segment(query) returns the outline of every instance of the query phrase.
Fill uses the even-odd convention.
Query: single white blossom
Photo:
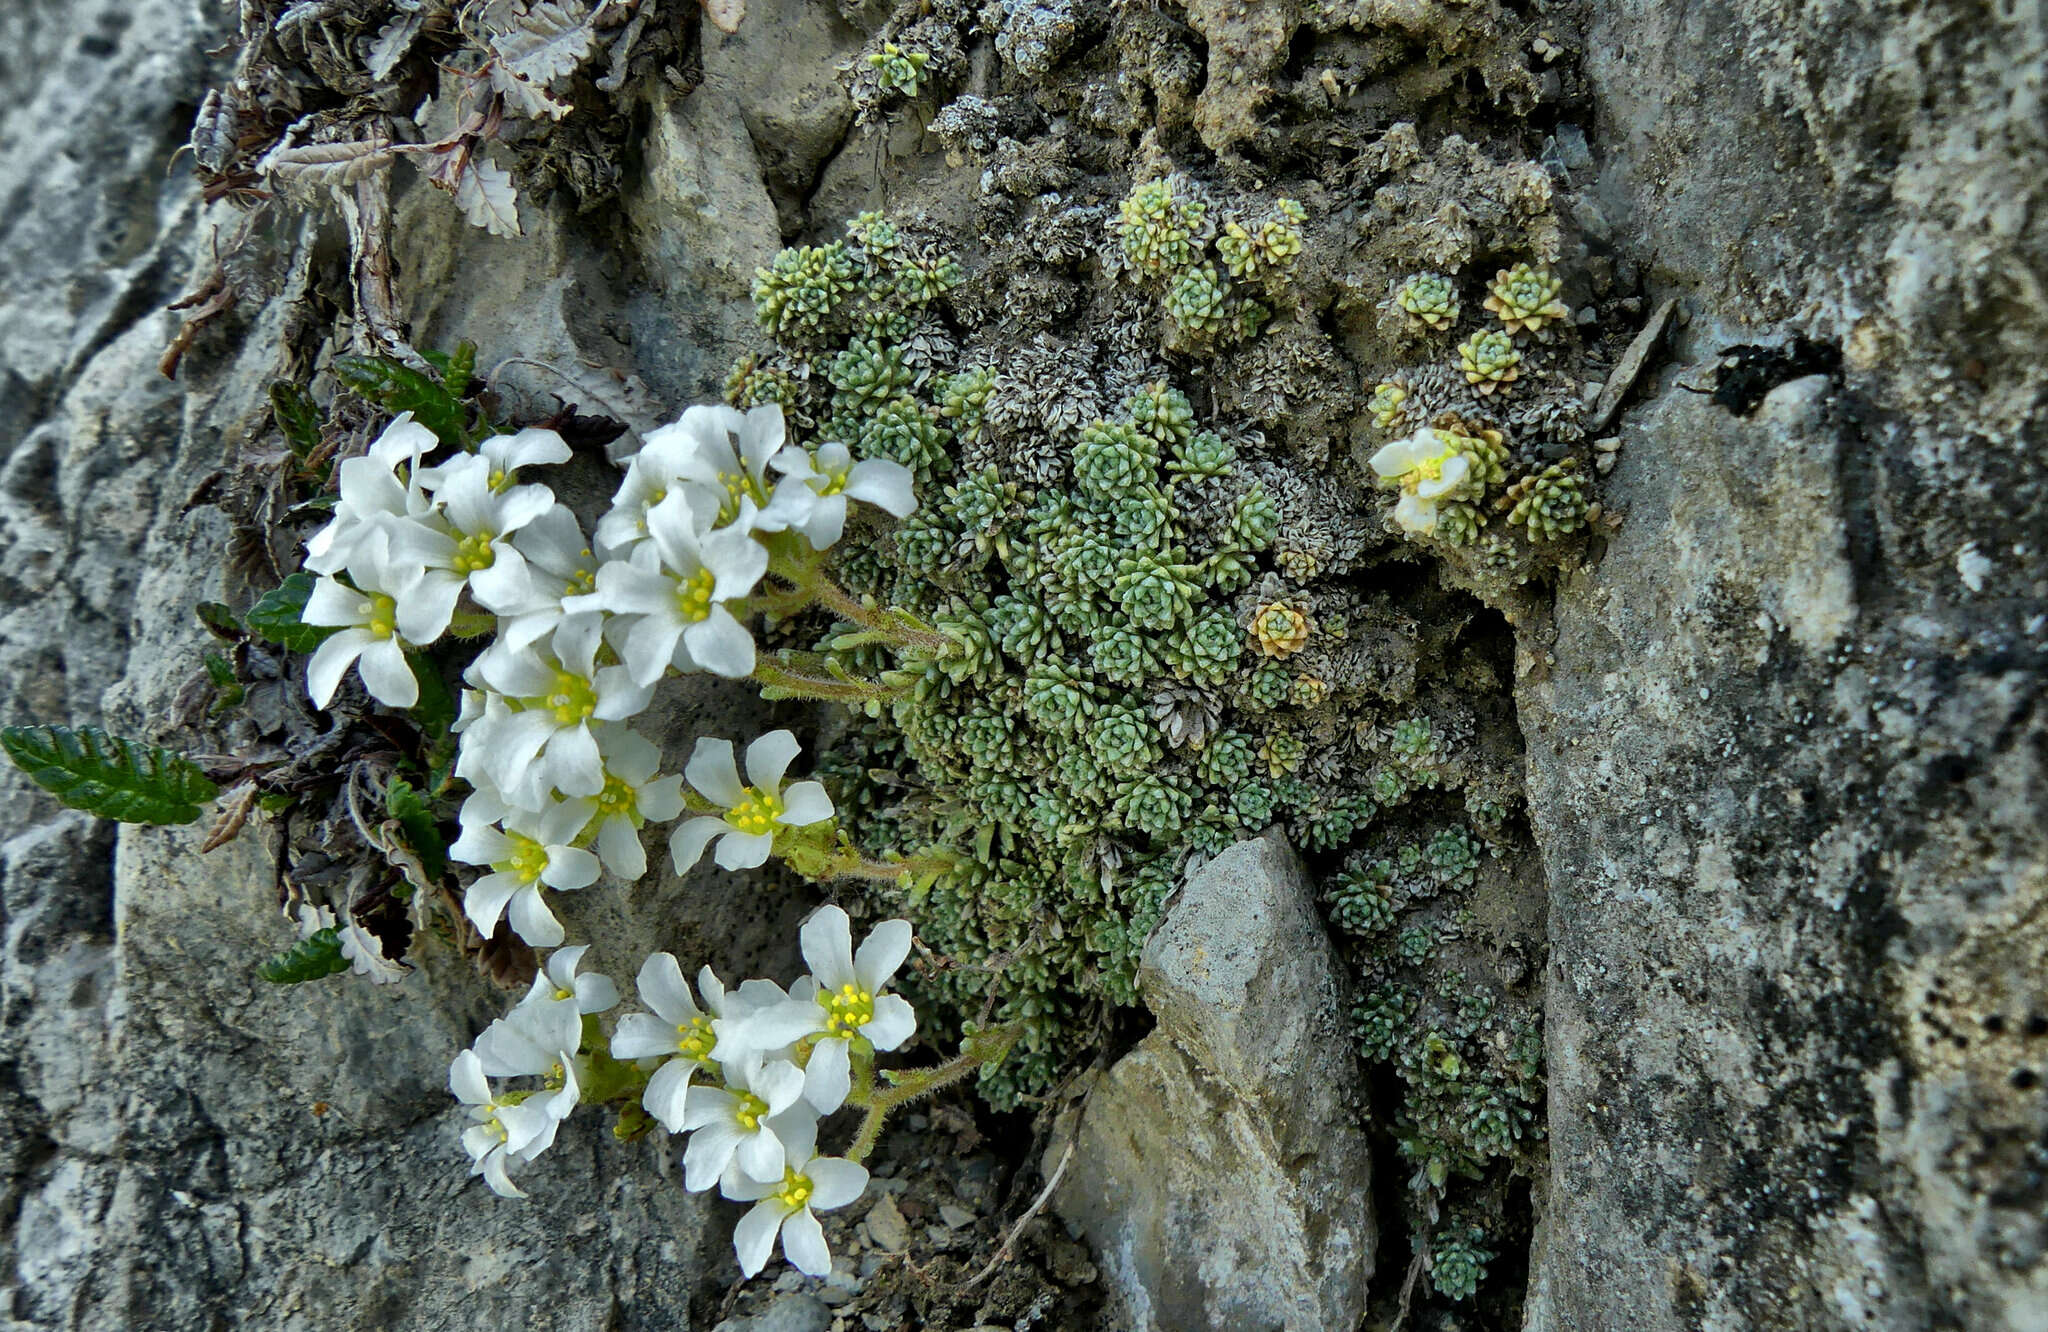
[[[501,604],[491,607],[503,618],[498,629],[498,639],[517,651],[551,635],[568,613],[562,604],[567,598],[585,596],[595,591],[599,564],[575,516],[568,507],[558,503],[513,534],[512,544],[522,558],[523,587],[508,591]]]
[[[418,683],[404,654],[408,644],[420,642],[404,631],[420,603],[414,596],[419,572],[392,562],[383,539],[358,545],[348,572],[353,586],[325,574],[317,581],[300,615],[303,624],[340,629],[320,643],[307,664],[307,688],[315,707],[326,708],[351,664],[356,666],[366,689],[378,701],[395,708],[409,708],[418,701]]]
[[[522,1094],[497,1095],[492,1091],[478,1055],[472,1050],[463,1050],[452,1063],[449,1078],[450,1091],[467,1107],[474,1122],[462,1135],[463,1146],[472,1163],[471,1175],[482,1175],[493,1192],[503,1197],[522,1198],[528,1196],[509,1179],[510,1162],[530,1160],[552,1144],[557,1127],[579,1097],[572,1070],[566,1071],[564,1086],[552,1095]]]
[[[583,1029],[580,1005],[573,995],[566,999],[523,999],[502,1017],[492,1021],[472,1045],[486,1074],[493,1077],[533,1076],[551,1080],[565,1076],[581,1046]]]
[[[550,954],[544,968],[536,974],[522,1005],[575,1000],[579,1014],[587,1015],[605,1012],[617,1004],[620,996],[616,984],[607,976],[597,973],[578,975],[578,968],[590,945],[559,948]]]
[[[769,552],[740,525],[701,535],[685,496],[676,492],[646,512],[649,540],[636,546],[628,557],[607,562],[597,572],[597,593],[565,602],[568,611],[601,609],[621,618],[613,627],[620,654],[638,685],[653,686],[672,665],[683,670],[703,670],[729,678],[743,678],[754,670],[756,654],[753,638],[725,604],[750,594],[768,568]],[[742,507],[751,513],[751,500]]]
[[[683,1156],[686,1189],[699,1192],[717,1183],[730,1167],[756,1181],[780,1182],[789,1155],[802,1160],[814,1146],[817,1112],[804,1102],[805,1073],[787,1060],[767,1060],[757,1053],[719,1066],[724,1086],[696,1085],[688,1090],[682,1126],[692,1134]]]
[[[551,646],[515,650],[502,641],[494,643],[475,659],[465,677],[472,685],[505,697],[509,706],[495,711],[488,706],[464,728],[456,774],[477,785],[472,773],[484,773],[501,790],[516,793],[526,788],[529,767],[539,764],[541,785],[569,796],[595,796],[603,790],[606,778],[594,728],[599,722],[625,720],[646,709],[653,688],[635,684],[624,666],[596,667],[597,636],[575,616],[558,628]]]
[[[754,868],[767,861],[777,828],[808,826],[833,817],[833,805],[821,782],[799,781],[782,790],[782,778],[801,747],[787,729],[770,732],[750,744],[746,754],[748,785],[740,782],[731,740],[700,738],[684,771],[688,784],[726,812],[721,816],[699,816],[677,826],[669,844],[678,874],[694,867],[713,838],[719,839],[715,862],[727,870]]]
[[[666,1061],[654,1071],[643,1093],[642,1106],[672,1132],[682,1132],[687,1090],[698,1071],[716,1068],[711,1055],[717,1040],[713,1022],[725,1010],[725,990],[709,966],[702,968],[697,981],[706,1005],[701,1009],[682,976],[677,959],[665,951],[648,956],[635,980],[640,1001],[653,1013],[629,1012],[620,1016],[611,1041],[611,1056],[626,1061],[660,1057]]]
[[[465,912],[481,934],[488,939],[504,916],[521,939],[535,947],[553,947],[564,941],[564,930],[543,899],[542,885],[561,890],[583,889],[598,878],[599,862],[592,853],[572,844],[588,821],[593,803],[587,800],[556,802],[538,813],[509,807],[483,793],[472,795],[461,810],[462,834],[449,849],[450,856],[464,863],[489,866],[492,872],[477,879],[464,894]]]
[[[308,540],[304,567],[316,573],[333,574],[348,566],[365,539],[384,531],[387,521],[411,519],[426,512],[430,504],[417,482],[418,459],[438,446],[438,439],[408,412],[397,415],[363,456],[343,460],[338,467],[338,498],[330,522]],[[403,479],[397,474],[400,466],[407,468]]]
[[[492,480],[510,475],[483,454],[464,454],[438,467],[421,470],[422,483],[434,498],[436,522],[416,520],[391,523],[393,556],[422,565],[418,595],[446,608],[450,617],[464,588],[470,589],[479,603],[494,611],[519,603],[527,587],[524,557],[511,540],[512,535],[556,506],[554,494],[544,484],[494,485]]]
[[[642,448],[631,459],[608,512],[599,521],[595,533],[598,549],[609,557],[621,557],[649,536],[648,511],[679,493],[696,516],[700,529],[712,528],[725,501],[724,485],[716,480],[716,466],[700,463],[699,456],[716,440],[723,440],[736,411],[724,406],[701,405],[689,407],[678,421],[647,432]],[[758,502],[767,503],[765,490]]]
[[[799,1271],[818,1278],[831,1274],[830,1251],[814,1212],[834,1210],[856,1201],[866,1189],[869,1176],[864,1166],[835,1157],[791,1157],[779,1182],[759,1182],[733,1171],[721,1181],[723,1195],[737,1201],[755,1201],[755,1205],[737,1225],[734,1236],[735,1248],[744,1276],[753,1277],[764,1267],[779,1235],[785,1256]]]
[[[812,974],[792,987],[792,1002],[810,1002],[816,1039],[805,1067],[807,1101],[822,1114],[840,1108],[850,1091],[850,1049],[857,1038],[878,1051],[893,1051],[906,1043],[916,1031],[915,1009],[902,997],[882,992],[909,954],[913,933],[908,921],[897,919],[879,922],[855,952],[852,946],[849,916],[839,907],[827,904],[813,913],[800,928],[800,947]],[[780,1034],[772,1018],[762,1026],[764,1041]]]
[[[1386,445],[1373,455],[1368,464],[1380,478],[1397,482],[1403,492],[1394,512],[1395,523],[1405,531],[1426,535],[1436,531],[1439,500],[1456,499],[1470,476],[1471,460],[1458,449],[1455,439],[1442,431],[1427,427]]]
[[[648,822],[664,823],[677,817],[684,807],[681,775],[655,776],[661,757],[657,746],[624,726],[609,726],[599,732],[598,739],[606,783],[596,797],[590,824],[596,829],[592,845],[606,869],[623,881],[635,882],[645,875],[648,865],[639,830]]]
[[[773,460],[774,469],[784,474],[756,525],[766,531],[794,530],[800,532],[814,549],[822,551],[836,543],[844,532],[850,499],[871,503],[898,518],[906,517],[917,508],[911,469],[889,459],[868,459],[855,463],[846,444],[827,440],[812,454],[795,447],[783,449]]]

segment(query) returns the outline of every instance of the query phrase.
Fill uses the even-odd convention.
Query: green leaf
[[[431,741],[444,737],[458,716],[458,704],[448,688],[437,663],[423,652],[414,652],[406,654],[419,688],[419,698],[409,711],[424,735]]]
[[[300,388],[281,379],[270,386],[269,394],[275,420],[293,453],[302,460],[314,452],[321,444],[322,428],[320,411]]]
[[[246,617],[247,628],[259,637],[294,652],[309,653],[337,629],[329,627],[305,625],[301,617],[317,580],[312,573],[301,571],[288,576],[279,587],[267,593],[251,608]]]
[[[195,604],[195,613],[203,625],[218,636],[232,640],[238,640],[244,633],[240,621],[229,607],[220,602],[206,601]]]
[[[0,731],[0,743],[17,766],[67,805],[122,822],[156,824],[186,824],[199,818],[201,804],[219,795],[219,789],[193,762],[172,751],[112,736],[96,728],[10,727]]]
[[[221,689],[227,689],[237,686],[238,680],[234,667],[225,657],[217,653],[206,653],[203,659],[205,668],[212,682]]]
[[[331,927],[318,931],[259,966],[258,973],[263,980],[278,984],[296,984],[329,976],[350,969],[350,963],[343,957],[337,930]]]
[[[381,357],[337,357],[333,366],[338,379],[351,390],[395,415],[409,410],[416,421],[433,432],[442,444],[461,449],[469,448],[469,407],[441,381],[399,362]],[[449,373],[454,374],[457,369],[451,357]],[[460,372],[466,387],[469,372]]]
[[[446,846],[433,813],[420,792],[404,779],[392,776],[385,792],[387,813],[399,823],[411,848],[430,878],[439,878],[446,869]]]
[[[457,399],[465,397],[474,381],[477,347],[475,343],[467,340],[458,343],[452,354],[426,350],[421,356],[435,368],[448,392]]]

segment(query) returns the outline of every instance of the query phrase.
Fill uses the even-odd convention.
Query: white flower
[[[751,527],[750,516],[771,502],[766,474],[772,462],[783,449],[787,433],[781,405],[767,402],[742,414],[730,407],[712,406],[697,433],[694,450],[683,460],[682,478],[719,497],[716,515],[706,526],[719,527],[733,523]]]
[[[419,594],[447,607],[451,615],[463,589],[470,588],[479,603],[494,611],[518,603],[526,588],[525,560],[509,537],[556,506],[553,493],[544,485],[504,485],[508,473],[484,454],[465,454],[419,475],[434,497],[439,523],[416,521],[391,524],[394,556],[423,565]]]
[[[693,1076],[700,1070],[713,1068],[712,1051],[717,1040],[713,1022],[725,1009],[725,990],[709,966],[699,972],[698,985],[706,1006],[700,1009],[683,979],[676,958],[665,951],[648,956],[635,980],[640,999],[654,1014],[631,1012],[621,1015],[611,1041],[612,1057],[624,1061],[661,1057],[666,1060],[652,1075],[642,1097],[643,1107],[673,1133],[682,1131],[686,1094]]]
[[[529,945],[544,947],[559,945],[566,935],[542,897],[541,885],[563,890],[584,888],[597,879],[600,863],[591,852],[571,845],[588,820],[593,805],[589,800],[558,802],[539,812],[508,808],[484,792],[470,797],[461,811],[462,834],[449,849],[450,856],[464,863],[489,866],[493,870],[470,885],[464,897],[465,912],[486,939],[494,932],[501,917],[508,916],[514,932]]]
[[[363,456],[343,460],[337,469],[339,497],[331,521],[308,541],[304,566],[315,573],[332,574],[347,566],[364,540],[382,530],[386,521],[406,519],[424,513],[429,505],[415,477],[419,457],[437,447],[437,437],[407,412],[397,416]],[[395,472],[400,463],[409,468],[404,481]]]
[[[472,1175],[482,1175],[493,1192],[504,1197],[524,1198],[528,1196],[509,1180],[508,1165],[513,1160],[530,1160],[551,1145],[559,1123],[573,1107],[579,1095],[572,1070],[566,1071],[564,1087],[552,1096],[533,1095],[502,1097],[493,1094],[479,1057],[473,1050],[462,1051],[452,1063],[449,1078],[450,1088],[475,1121],[462,1135],[463,1145],[472,1162]]]
[[[596,829],[593,846],[606,869],[622,880],[633,883],[646,874],[647,861],[639,830],[649,821],[660,823],[675,819],[685,806],[679,774],[655,778],[660,756],[657,746],[624,726],[607,727],[598,734],[600,754],[604,764],[605,785],[596,797],[591,821]]]
[[[598,638],[575,616],[559,625],[551,650],[538,645],[519,651],[500,640],[480,654],[465,676],[471,684],[503,696],[511,705],[499,710],[487,707],[465,727],[456,773],[477,786],[480,773],[505,792],[526,790],[530,766],[539,764],[541,785],[571,796],[596,796],[606,781],[593,723],[626,719],[644,710],[651,698],[651,686],[635,686],[624,666],[595,667]]]
[[[758,867],[768,859],[778,827],[805,827],[833,817],[833,804],[820,782],[800,781],[782,791],[782,779],[801,746],[787,729],[771,732],[750,743],[746,756],[748,786],[740,783],[731,740],[700,738],[684,771],[689,785],[726,811],[723,816],[699,816],[676,827],[669,844],[678,874],[695,866],[711,839],[720,838],[715,860],[723,869],[734,870]]]
[[[632,457],[609,511],[598,521],[596,536],[599,549],[613,558],[625,554],[648,536],[647,512],[676,493],[682,494],[704,528],[714,526],[725,499],[724,486],[716,480],[716,464],[706,467],[698,456],[715,441],[723,441],[739,413],[721,404],[689,407],[677,422],[649,431],[639,452]],[[767,503],[765,491],[758,503]]]
[[[1455,438],[1433,428],[1425,428],[1405,438],[1391,442],[1374,454],[1368,463],[1380,478],[1397,482],[1403,492],[1394,512],[1395,522],[1405,531],[1426,535],[1436,531],[1439,499],[1455,499],[1470,476],[1471,460],[1458,449]]]
[[[684,495],[676,493],[647,511],[649,540],[637,546],[628,558],[611,560],[597,571],[597,594],[565,602],[567,610],[602,609],[622,618],[623,634],[613,638],[636,683],[652,687],[671,665],[686,671],[700,669],[729,678],[744,678],[755,669],[755,645],[751,635],[724,603],[749,595],[768,568],[769,554],[741,525],[701,535]]]
[[[578,945],[573,947],[559,948],[550,955],[544,968],[538,972],[522,1005],[575,1000],[579,1014],[587,1015],[605,1012],[618,1003],[619,989],[610,978],[601,974],[578,975],[577,970],[590,945]]]
[[[511,543],[523,560],[524,585],[493,608],[504,619],[498,630],[499,639],[520,650],[552,633],[566,615],[563,600],[595,592],[598,562],[572,510],[559,503],[514,533]]]
[[[901,919],[880,922],[854,952],[848,915],[836,905],[825,905],[811,915],[800,929],[801,950],[812,975],[792,988],[792,1000],[812,1002],[817,1039],[805,1067],[807,1101],[821,1113],[829,1113],[843,1104],[850,1088],[850,1057],[853,1040],[861,1039],[878,1051],[893,1051],[909,1040],[916,1030],[915,1009],[900,996],[881,993],[910,952],[913,929]]]
[[[316,707],[326,709],[349,666],[356,665],[366,690],[389,707],[408,708],[418,701],[418,683],[404,654],[408,642],[420,642],[404,632],[410,614],[420,604],[413,596],[419,573],[393,564],[383,539],[358,546],[349,570],[354,587],[328,575],[319,578],[300,616],[304,624],[341,629],[322,641],[307,665],[307,690]]]
[[[806,1076],[794,1063],[753,1055],[720,1065],[724,1088],[698,1084],[688,1090],[682,1126],[693,1133],[684,1153],[685,1185],[690,1192],[708,1189],[732,1167],[752,1180],[772,1183],[782,1179],[787,1159],[809,1157],[815,1142],[816,1112],[802,1102]]]
[[[580,1006],[573,996],[568,999],[524,999],[503,1016],[490,1023],[473,1045],[483,1072],[492,1077],[535,1076],[550,1079],[566,1076],[581,1046],[583,1026]]]
[[[723,1195],[733,1200],[757,1202],[734,1230],[735,1249],[744,1275],[751,1278],[763,1268],[780,1234],[784,1255],[801,1272],[818,1278],[831,1274],[831,1256],[820,1224],[812,1213],[844,1207],[861,1197],[870,1176],[863,1166],[840,1158],[792,1157],[778,1183],[757,1182],[735,1172],[721,1181]]]
[[[813,455],[796,448],[786,448],[772,461],[775,469],[785,474],[755,526],[767,531],[794,530],[801,532],[813,548],[822,551],[835,544],[843,533],[850,500],[863,500],[901,519],[917,509],[911,469],[888,459],[869,459],[854,463],[846,444],[828,440]]]

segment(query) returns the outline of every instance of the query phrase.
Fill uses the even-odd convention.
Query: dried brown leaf
[[[573,74],[590,55],[594,34],[590,14],[581,0],[547,0],[514,19],[515,27],[488,36],[488,43],[502,65],[517,77],[543,86]]]
[[[200,846],[201,853],[209,852],[232,841],[240,834],[256,804],[259,793],[254,781],[245,781],[221,798],[219,812],[206,838]]]

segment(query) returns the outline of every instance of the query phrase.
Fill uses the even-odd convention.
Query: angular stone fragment
[[[1053,1205],[1091,1239],[1120,1308],[1118,1326],[1186,1332],[1290,1332],[1353,1327],[1364,1312],[1373,1265],[1375,1230],[1368,1200],[1371,1158],[1357,1109],[1364,1096],[1356,1063],[1339,1021],[1339,965],[1315,912],[1312,887],[1295,853],[1277,832],[1232,847],[1193,876],[1145,950],[1139,988],[1160,1025],[1098,1083],[1078,1122],[1063,1122],[1047,1153],[1048,1171],[1074,1146]]]

